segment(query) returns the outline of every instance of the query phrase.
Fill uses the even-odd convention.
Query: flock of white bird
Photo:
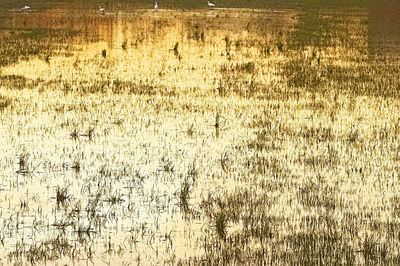
[[[99,10],[101,15],[105,15],[105,7],[104,9],[101,5],[99,8]],[[210,2],[211,1],[208,1],[207,6],[210,8],[216,7],[216,5],[215,4]],[[156,0],[154,6],[155,13],[157,13],[158,7],[158,3]]]
[[[28,5],[26,5],[21,8],[21,11],[31,11],[31,7]],[[106,11],[105,13],[105,8],[101,6],[99,7],[99,11],[101,15],[105,15]],[[210,2],[211,1],[208,1],[207,6],[210,8],[212,8],[216,6],[215,4]],[[155,13],[157,13],[158,8],[158,4],[156,0],[154,5]]]
[[[215,4],[210,2],[211,1],[208,1],[207,6],[211,8],[215,7],[216,6]],[[99,9],[101,15],[104,15],[105,14],[105,10],[101,5]],[[156,0],[154,6],[155,13],[157,13],[158,7],[158,3]]]

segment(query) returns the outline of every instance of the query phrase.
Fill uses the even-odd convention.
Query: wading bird
[[[156,1],[154,6],[155,12],[156,13],[157,13],[158,5],[157,1]]]
[[[104,8],[100,6],[99,9],[101,15],[105,15],[105,8]]]
[[[215,7],[215,4],[212,3],[208,1],[208,7]]]
[[[20,11],[30,11],[31,9],[32,8],[28,5],[26,5],[20,9],[22,10]]]

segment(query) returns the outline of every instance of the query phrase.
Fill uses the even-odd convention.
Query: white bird
[[[208,7],[215,7],[215,4],[212,3],[208,1]]]
[[[157,13],[158,5],[157,1],[156,1],[154,6],[155,10],[155,13]]]
[[[31,7],[29,5],[25,5],[25,6],[21,8],[21,11],[27,11],[31,10]]]
[[[105,15],[105,8],[104,8],[100,6],[99,9],[101,15]]]

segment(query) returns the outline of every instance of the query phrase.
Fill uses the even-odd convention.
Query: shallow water
[[[139,3],[112,3],[104,16],[100,15],[97,7],[92,4],[72,4],[57,2],[56,8],[50,3],[43,2],[40,8],[34,9],[30,12],[22,12],[17,8],[0,11],[0,34],[4,36],[6,30],[45,30],[50,29],[60,31],[79,36],[75,43],[103,41],[107,42],[111,48],[118,46],[122,42],[137,37],[138,33],[149,32],[160,34],[156,29],[174,26],[183,32],[195,27],[201,30],[226,30],[236,33],[250,32],[263,35],[280,34],[289,30],[285,27],[289,24],[299,32],[303,34],[306,40],[302,45],[316,45],[311,41],[316,38],[319,45],[326,37],[331,38],[335,35],[339,36],[344,27],[351,27],[355,25],[340,25],[347,22],[333,19],[326,20],[326,16],[338,14],[340,18],[347,16],[358,17],[362,22],[353,33],[364,32],[359,36],[343,36],[346,38],[363,43],[367,48],[368,55],[387,55],[392,54],[397,56],[400,44],[400,19],[398,15],[400,8],[396,2],[363,8],[319,7],[284,5],[269,4],[262,9],[232,9],[233,3],[222,3],[226,6],[211,10],[201,6],[199,10],[181,9],[177,12],[169,7],[165,8],[160,7],[157,15],[155,15],[151,5]],[[169,22],[170,18],[181,19],[181,25],[173,25]],[[288,17],[297,20],[296,24],[288,21]],[[285,14],[285,18],[283,18],[280,14]]]
[[[170,95],[163,91],[155,97],[123,95],[108,95],[103,99],[97,94],[77,98],[58,92],[42,92],[35,84],[54,86],[85,86],[99,79],[131,85],[146,84],[185,91],[211,88],[217,82],[210,77],[208,66],[236,52],[240,61],[252,60],[262,65],[264,59],[256,57],[251,44],[269,44],[276,53],[270,56],[273,63],[284,65],[285,61],[275,47],[281,41],[286,51],[315,47],[327,50],[327,57],[340,66],[399,55],[400,19],[385,9],[379,9],[386,19],[382,21],[374,10],[357,8],[353,10],[280,8],[262,9],[166,10],[160,9],[157,14],[145,6],[141,9],[112,7],[103,16],[90,6],[85,8],[66,9],[61,6],[57,8],[34,10],[30,12],[6,11],[0,12],[0,30],[1,46],[4,52],[0,72],[4,87],[21,82],[31,89],[21,96],[15,90],[13,97],[21,99],[15,110],[2,118],[1,177],[1,216],[3,255],[18,258],[18,251],[40,244],[49,249],[65,244],[64,249],[74,249],[78,260],[116,264],[139,259],[145,262],[156,263],[201,254],[205,251],[202,245],[212,228],[211,221],[197,213],[196,207],[210,190],[235,191],[248,183],[221,178],[221,154],[230,154],[232,145],[247,137],[250,132],[236,116],[240,116],[240,104],[232,103],[235,108],[225,112],[226,125],[225,136],[218,139],[215,132],[213,111],[218,103],[202,103],[197,117],[187,117],[185,112],[171,111],[159,114],[157,110],[166,108]],[[179,194],[195,162],[200,180],[193,182],[190,201],[195,210],[191,217],[186,217]],[[193,138],[185,132],[192,121],[205,126]],[[100,67],[109,56],[113,61],[109,69]],[[206,95],[196,91],[192,105],[196,105],[196,97],[208,99]],[[271,72],[268,81],[281,81],[279,75]],[[74,256],[63,250],[54,254],[53,260],[62,253],[70,259]],[[239,53],[242,38],[250,45]],[[336,51],[346,50],[344,58],[336,58]],[[96,127],[94,141],[89,138],[89,130]],[[74,138],[71,132],[74,127],[80,130]],[[117,73],[118,78],[107,76],[110,72]],[[243,75],[236,78],[240,81],[250,77]],[[62,191],[66,188],[66,198],[62,199]],[[108,83],[102,83],[98,86],[115,86]],[[96,253],[95,258],[87,259],[92,253]],[[188,57],[181,59],[178,54],[184,54]],[[189,71],[200,71],[195,76]],[[155,110],[147,111],[147,105]]]

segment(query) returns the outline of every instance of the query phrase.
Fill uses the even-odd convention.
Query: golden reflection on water
[[[31,29],[63,29],[75,32],[80,32],[84,42],[86,38],[95,41],[106,41],[110,47],[126,40],[131,40],[135,38],[140,34],[160,34],[159,29],[162,33],[164,27],[172,27],[180,30],[182,34],[190,28],[195,27],[201,30],[213,31],[211,30],[228,31],[233,34],[242,34],[246,32],[263,36],[268,38],[275,37],[283,32],[287,31],[287,27],[291,27],[296,12],[289,10],[284,13],[274,13],[270,11],[258,10],[249,11],[245,9],[236,9],[233,13],[231,9],[223,9],[216,11],[184,11],[162,10],[156,15],[150,10],[141,10],[134,12],[127,13],[122,11],[111,12],[107,12],[106,15],[101,15],[95,11],[84,13],[74,10],[55,9],[42,12],[10,12],[1,14],[0,29],[16,30]]]
[[[8,124],[18,117],[18,124],[2,135],[2,154],[6,154],[10,164],[3,165],[5,170],[3,178],[9,182],[3,201],[6,206],[2,213],[4,227],[8,222],[9,234],[5,236],[6,247],[2,254],[4,258],[23,244],[30,246],[38,245],[58,235],[64,236],[72,243],[84,240],[90,249],[81,247],[84,253],[100,251],[89,263],[110,263],[114,265],[140,260],[150,264],[203,254],[202,244],[213,222],[202,218],[185,218],[177,200],[182,182],[172,175],[159,170],[165,156],[172,161],[180,175],[188,170],[190,164],[196,162],[201,170],[208,169],[206,173],[200,172],[199,185],[192,188],[190,193],[192,206],[199,205],[207,190],[234,191],[240,183],[227,180],[208,180],[205,176],[216,176],[220,171],[213,173],[220,158],[213,155],[224,152],[224,147],[236,139],[241,139],[239,130],[230,131],[226,137],[214,144],[212,127],[208,126],[211,113],[195,120],[206,127],[198,129],[198,141],[182,136],[193,117],[181,115],[180,119],[164,117],[161,121],[151,115],[145,115],[146,111],[140,102],[142,97],[110,96],[106,103],[95,95],[80,98],[79,104],[73,96],[57,95],[56,91],[43,91],[33,90],[20,96],[9,92],[9,96],[19,98],[19,110],[24,112],[23,119],[17,114],[8,116]],[[32,80],[39,79],[50,82],[56,80],[72,84],[79,78],[88,83],[109,74],[95,63],[102,63],[101,50],[107,50],[107,58],[124,58],[108,72],[116,74],[121,81],[146,80],[154,75],[153,83],[185,89],[196,86],[208,90],[214,81],[207,74],[210,69],[204,68],[205,58],[214,53],[220,56],[214,47],[220,47],[226,36],[262,39],[269,43],[283,34],[295,22],[293,10],[285,14],[263,11],[229,10],[193,12],[161,11],[156,15],[150,10],[142,10],[134,13],[110,12],[103,16],[95,12],[83,13],[65,10],[50,10],[45,12],[19,12],[3,13],[0,27],[5,34],[15,31],[29,31],[33,29],[65,30],[73,36],[70,57],[52,56],[49,64],[36,57],[1,69],[3,75],[20,75]],[[82,206],[89,205],[91,197],[84,197],[98,190],[105,194],[119,195],[123,198],[118,207],[113,207],[103,198],[98,209],[100,223],[104,223],[104,228],[83,217],[76,216],[78,229],[67,225],[64,233],[60,228],[68,219],[61,206],[55,206],[57,189],[69,188],[67,200]],[[73,123],[80,128],[96,127],[97,140],[78,144],[71,142],[69,131],[58,128],[46,129],[50,125],[61,125],[75,120],[85,113],[65,112],[55,114],[52,106],[87,106],[91,116]],[[123,182],[98,179],[99,171],[104,175],[118,170],[122,164],[128,167],[127,171],[133,171],[136,166],[144,179],[136,192]],[[178,59],[172,48],[178,41],[181,45],[179,52],[185,55],[181,62],[189,67],[177,76],[172,72]],[[14,170],[19,167],[18,161],[24,153],[32,172],[17,175]],[[209,39],[216,35],[220,36],[212,42],[212,46],[198,44],[202,42],[201,32]],[[112,108],[116,108],[114,101],[126,103],[115,116]],[[157,81],[163,68],[160,64],[166,66],[164,81]],[[72,170],[77,160],[82,162],[82,171]],[[124,122],[115,130],[112,125],[119,117]],[[89,229],[88,233],[76,233],[80,227]],[[111,191],[103,191],[97,186],[113,187]],[[218,63],[218,57],[209,62],[210,66]],[[250,48],[246,57],[252,56],[253,52]],[[85,66],[85,60],[89,61],[93,66]],[[76,69],[74,61],[84,69]],[[225,113],[225,120],[233,114]],[[82,187],[82,179],[89,182]],[[201,75],[190,69],[199,69]],[[95,235],[89,231],[99,229]],[[156,123],[148,128],[145,124]],[[156,99],[161,105],[163,99]],[[86,134],[81,131],[79,138]]]
[[[7,113],[3,121],[8,127],[1,136],[3,161],[2,225],[9,230],[5,236],[4,258],[21,242],[32,244],[59,234],[60,223],[66,217],[55,205],[55,187],[68,187],[71,200],[85,205],[98,190],[100,195],[122,196],[116,207],[104,199],[99,203],[98,218],[104,225],[97,234],[84,233],[77,236],[76,228],[68,228],[65,234],[72,243],[79,237],[88,237],[87,245],[102,252],[91,262],[117,264],[140,259],[144,262],[155,263],[202,254],[202,242],[212,229],[214,223],[203,217],[185,219],[179,204],[179,192],[182,187],[182,178],[190,169],[190,164],[196,161],[200,178],[190,192],[192,205],[198,207],[209,191],[231,193],[253,185],[245,179],[251,174],[245,170],[240,175],[224,178],[226,169],[241,168],[241,159],[231,146],[251,137],[248,118],[263,106],[263,101],[256,107],[247,99],[236,96],[218,101],[212,96],[223,77],[214,78],[221,70],[221,60],[229,67],[231,53],[236,53],[236,60],[241,63],[253,60],[264,68],[256,80],[265,85],[280,81],[278,66],[286,60],[275,48],[277,41],[288,39],[298,22],[299,14],[295,11],[276,12],[269,10],[241,10],[185,11],[161,10],[155,15],[152,10],[140,10],[132,13],[110,12],[103,16],[95,11],[84,13],[62,9],[28,13],[14,12],[1,14],[0,27],[3,31],[40,29],[44,28],[77,32],[72,41],[71,57],[55,56],[50,63],[35,57],[1,69],[1,75],[22,76],[32,80],[57,81],[68,85],[78,81],[93,83],[100,79],[137,84],[143,83],[177,91],[177,99],[171,103],[172,96],[155,95],[105,94],[73,95],[56,90],[52,91],[30,90],[14,91],[2,88],[9,96],[18,100],[13,113]],[[345,45],[324,50],[321,54],[327,58],[332,57],[341,66],[347,66],[354,62],[346,59],[362,56],[367,44],[364,12],[350,31],[358,42],[353,50]],[[288,193],[279,197],[280,203],[270,209],[288,218],[297,210],[293,205],[285,206],[285,202],[291,201],[294,194]],[[265,58],[260,58],[259,48],[250,47],[240,48],[241,41],[269,44],[275,49]],[[34,172],[22,174],[16,172],[21,166],[21,155],[28,151]],[[158,113],[169,104],[183,107],[189,105],[199,109],[195,114],[174,110]],[[309,109],[297,110],[293,107],[284,117],[285,122],[294,119],[293,113],[303,118],[311,115]],[[221,136],[216,138],[216,113],[220,108],[224,110],[221,120]],[[188,134],[188,128],[194,122],[198,127],[193,137]],[[75,143],[71,136],[72,128],[81,130],[76,134],[81,141]],[[87,130],[96,126],[94,140],[88,140]],[[234,231],[242,227],[241,222],[229,225],[228,230]],[[40,217],[39,232],[34,230],[36,212]],[[79,225],[88,226],[92,221],[82,218]],[[304,50],[305,55],[311,57],[313,52],[310,47]],[[352,118],[343,116],[341,122],[350,124]],[[78,161],[83,163],[80,172],[74,164]],[[169,159],[176,168],[168,172]],[[294,169],[293,173],[301,175],[303,169]],[[339,135],[344,135],[346,128],[340,127]],[[275,155],[283,157],[287,155],[278,150]],[[237,79],[241,81],[251,77],[243,75]],[[28,209],[22,201],[29,197]],[[347,55],[337,59],[339,52]],[[284,143],[288,150],[292,149],[291,145]],[[135,175],[136,179],[130,180],[129,175]],[[82,179],[88,182],[82,188]],[[102,58],[102,50],[108,51]],[[124,176],[124,169],[130,174]],[[74,195],[83,196],[77,200]],[[174,51],[177,42],[180,46]]]

